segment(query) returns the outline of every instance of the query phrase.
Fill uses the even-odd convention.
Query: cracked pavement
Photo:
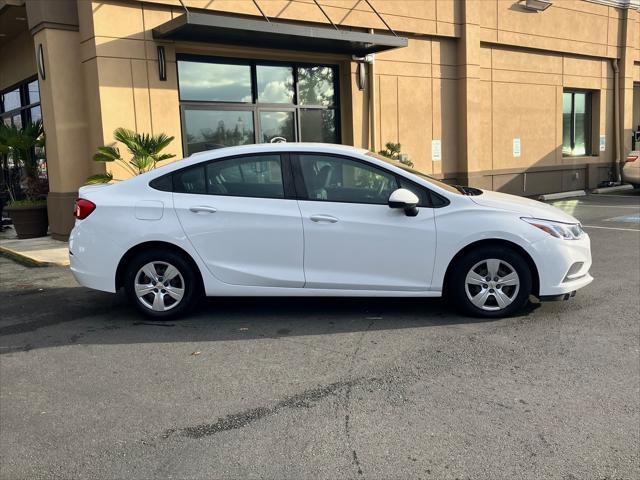
[[[593,228],[594,283],[568,302],[533,304],[526,313],[505,320],[481,321],[458,316],[443,301],[414,299],[211,299],[186,319],[162,324],[143,319],[127,306],[124,296],[95,292],[77,286],[66,268],[26,268],[0,256],[0,479],[74,478],[102,479],[323,478],[479,478],[639,478],[640,467],[640,233]],[[613,225],[605,220],[616,215],[615,203],[587,210],[589,202],[609,202],[589,197],[573,209],[594,225]],[[623,201],[638,206],[640,197],[627,196]]]

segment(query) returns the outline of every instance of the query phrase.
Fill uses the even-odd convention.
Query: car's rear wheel
[[[450,286],[450,293],[456,305],[466,313],[475,316],[492,318],[508,316],[520,310],[528,301],[532,288],[532,276],[530,268],[525,259],[518,253],[508,248],[496,247],[482,247],[465,255],[455,265]]]
[[[199,295],[199,282],[193,267],[180,255],[173,252],[152,251],[142,253],[134,257],[125,272],[124,287],[130,302],[140,311],[146,315],[158,319],[169,319],[186,313],[195,303]]]

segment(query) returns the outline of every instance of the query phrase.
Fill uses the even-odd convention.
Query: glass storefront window
[[[268,143],[275,140],[279,140],[283,139],[289,142],[295,141],[295,126],[294,111],[260,111],[261,143]]]
[[[7,91],[0,93],[0,118],[2,122],[8,125],[15,125],[19,128],[27,122],[41,120],[42,118],[41,112],[38,80],[25,81],[18,86]]]
[[[178,60],[179,78],[179,91],[181,100],[196,101],[225,102],[236,102],[247,103],[252,102],[251,70],[249,65],[196,62]]]
[[[329,67],[318,66],[316,67],[302,67],[298,68],[298,78],[299,104],[304,105],[313,105],[332,106],[335,104],[334,77],[334,70]]]
[[[257,73],[258,103],[283,103],[292,104],[294,97],[294,90],[293,67],[267,66],[259,65],[256,67]]]
[[[308,109],[301,109],[300,114],[300,119],[301,141],[306,142],[337,143],[335,112],[334,110]]]
[[[16,90],[9,91],[2,94],[2,100],[3,112],[7,112],[21,107],[20,89],[14,89]]]
[[[35,122],[42,119],[41,111],[41,107],[39,105],[30,109],[31,121]]]
[[[583,156],[592,154],[591,147],[592,138],[591,125],[591,108],[592,98],[590,92],[585,92],[571,91],[563,93],[563,135],[562,154],[565,156]]]
[[[322,65],[306,65],[252,61],[219,59],[184,54],[178,56],[178,78],[182,117],[183,143],[186,155],[196,152],[223,146],[278,141],[309,141],[333,143],[340,143],[337,89],[337,67]]]
[[[563,95],[563,134],[562,155],[571,155],[571,149],[572,151],[571,142],[572,118],[572,94],[564,92]]]
[[[184,108],[184,125],[186,129],[186,151],[187,155],[202,151],[228,146],[241,145],[254,143],[254,130],[253,114],[249,111],[193,109]]]
[[[28,104],[38,103],[40,102],[39,89],[38,81],[36,80],[35,80],[27,84],[28,100]]]

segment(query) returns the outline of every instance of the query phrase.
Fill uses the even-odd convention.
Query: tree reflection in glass
[[[298,92],[299,96],[298,101],[298,105],[321,105],[326,107],[335,105],[334,76],[334,72],[331,67],[317,66],[312,67],[298,67]]]
[[[228,146],[251,144],[255,142],[253,118],[252,112],[246,111],[185,109],[185,124],[187,128],[186,136],[187,144],[187,153],[191,154],[196,152]]]

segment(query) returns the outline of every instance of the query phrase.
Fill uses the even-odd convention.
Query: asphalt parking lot
[[[495,478],[640,479],[640,191],[553,201],[582,221],[592,240],[594,282],[569,301],[532,305],[523,315],[495,321],[480,321],[459,316],[442,301],[409,299],[245,299],[211,300],[187,319],[161,324],[141,319],[125,303],[124,295],[113,296],[78,287],[66,268],[26,268],[0,256],[0,479],[72,478],[111,479],[190,478],[386,478]]]

